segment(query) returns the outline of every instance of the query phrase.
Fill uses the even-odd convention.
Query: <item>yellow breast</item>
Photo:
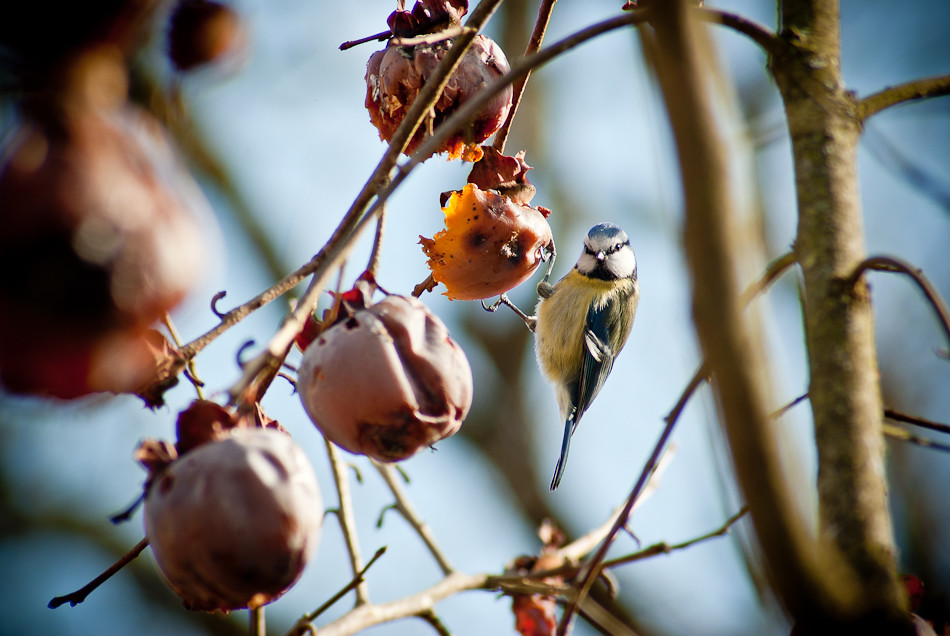
[[[547,378],[554,383],[567,383],[577,378],[583,360],[584,340],[584,331],[588,309],[593,304],[599,308],[614,300],[617,295],[629,290],[632,282],[628,280],[605,281],[586,277],[573,270],[555,284],[553,295],[539,302],[536,312],[538,319],[536,330],[536,351],[540,367]]]

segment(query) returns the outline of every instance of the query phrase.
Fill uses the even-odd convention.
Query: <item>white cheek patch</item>
[[[625,248],[610,257],[612,261],[612,269],[623,277],[630,277],[636,269],[636,258],[634,252],[629,248]]]

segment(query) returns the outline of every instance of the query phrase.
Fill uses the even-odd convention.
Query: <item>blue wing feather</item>
[[[616,320],[611,320],[610,308],[598,309],[592,304],[587,314],[584,336],[584,350],[582,367],[575,400],[576,413],[573,424],[575,428],[586,411],[603,386],[612,368],[616,353],[609,344],[612,339],[610,330],[617,328]]]

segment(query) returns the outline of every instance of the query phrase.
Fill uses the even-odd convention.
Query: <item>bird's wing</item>
[[[592,305],[588,310],[584,334],[584,347],[582,368],[575,401],[576,411],[573,425],[575,429],[585,411],[599,392],[611,370],[615,356],[615,353],[609,345],[610,315],[609,309],[598,310]]]

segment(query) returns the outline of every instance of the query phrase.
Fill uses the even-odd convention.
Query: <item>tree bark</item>
[[[809,394],[813,412],[819,469],[817,480],[821,533],[835,545],[854,576],[860,603],[848,621],[873,626],[875,633],[899,633],[909,625],[902,589],[896,572],[894,543],[887,502],[882,425],[882,407],[870,301],[866,284],[862,280],[852,289],[847,281],[865,256],[864,233],[857,174],[857,146],[861,132],[860,115],[854,95],[844,88],[840,70],[839,10],[837,0],[794,0],[781,3],[782,39],[785,44],[770,63],[785,104],[794,160],[799,219],[795,251],[805,279],[804,316],[810,376]]]

